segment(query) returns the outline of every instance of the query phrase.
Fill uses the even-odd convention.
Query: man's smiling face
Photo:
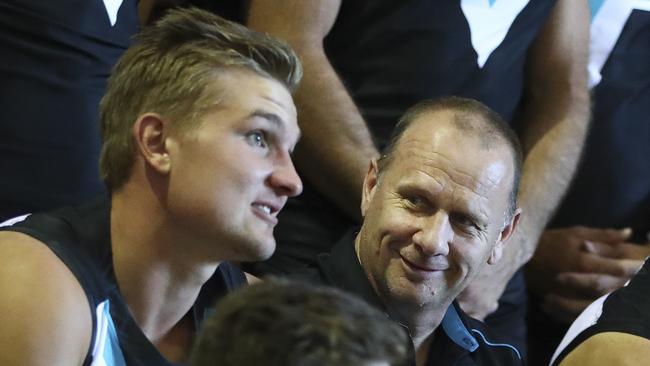
[[[504,145],[486,149],[477,137],[458,130],[451,122],[454,112],[442,110],[423,114],[414,120],[399,140],[390,162],[380,171],[374,163],[366,178],[362,207],[364,223],[358,238],[358,252],[360,261],[369,279],[384,302],[419,306],[441,306],[444,310],[476,274],[489,261],[498,259],[502,244],[501,237],[506,222],[514,171],[511,152]]]

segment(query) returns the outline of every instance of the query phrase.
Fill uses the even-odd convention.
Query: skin
[[[157,191],[159,199],[168,207],[170,219],[187,226],[184,235],[195,236],[197,242],[207,242],[205,250],[216,251],[211,239],[216,236],[228,239],[230,245],[219,248],[223,253],[205,254],[204,258],[227,258],[239,261],[262,260],[268,258],[276,248],[272,230],[277,223],[276,215],[286,202],[287,198],[299,194],[302,189],[301,181],[294,168],[290,154],[300,134],[296,121],[296,112],[291,96],[283,86],[275,81],[259,77],[249,71],[234,71],[218,77],[221,88],[229,91],[219,96],[219,104],[203,118],[199,127],[186,133],[170,133],[162,146],[154,146],[169,158],[169,166],[161,166],[161,172],[168,173],[165,191]],[[262,205],[270,207],[270,213],[263,212]]]
[[[364,222],[355,244],[360,262],[369,280],[386,306],[391,317],[409,328],[418,355],[417,364],[424,364],[432,335],[452,301],[486,263],[493,264],[499,260],[504,246],[516,226],[519,210],[511,218],[506,215],[513,178],[512,158],[507,148],[498,146],[488,149],[482,147],[478,139],[452,126],[453,113],[448,110],[424,114],[412,123],[398,143],[393,161],[398,161],[379,171],[376,162],[372,161],[365,180],[361,209],[364,216]],[[461,152],[456,146],[466,146]]]
[[[622,366],[645,365],[650,364],[650,340],[634,335],[624,333],[612,332],[607,332],[592,336],[583,342],[569,354],[560,364],[560,366],[579,366],[583,365],[598,366],[608,366],[613,365]]]
[[[589,104],[586,68],[588,49],[589,11],[585,1],[559,0],[531,50],[527,68],[525,91],[527,101],[522,107],[523,128],[520,134],[526,151],[519,201],[524,211],[529,213],[515,237],[516,245],[508,246],[504,253],[505,259],[497,265],[488,267],[460,297],[463,308],[476,318],[482,318],[497,308],[497,301],[513,274],[530,259],[536,248],[539,236],[565,191],[575,170],[588,126]],[[323,49],[323,40],[330,31],[339,11],[341,1],[251,0],[247,25],[254,29],[264,31],[287,41],[300,56],[304,64],[305,76],[296,96],[301,118],[299,122],[304,133],[296,159],[305,177],[321,192],[351,217],[358,215],[358,194],[368,159],[377,156],[369,130],[350,96],[329,62]],[[325,175],[329,177],[326,183],[321,177]]]
[[[540,238],[538,247],[532,260],[526,271],[530,289],[543,299],[543,308],[549,316],[560,322],[569,323],[587,306],[602,294],[610,292],[622,286],[636,271],[642,264],[642,260],[650,254],[650,239],[643,245],[635,245],[629,242],[632,233],[629,229],[619,228],[573,226],[546,230]]]
[[[498,265],[487,267],[460,297],[462,307],[475,318],[482,319],[498,307],[498,300],[507,283],[517,270],[529,261],[535,252],[540,235],[563,196],[575,172],[589,125],[589,98],[587,84],[587,72],[589,25],[589,9],[586,1],[559,0],[529,51],[526,73],[525,95],[519,133],[524,151],[524,160],[518,202],[526,213],[512,239],[513,243],[504,251],[504,258]]]
[[[40,242],[23,234],[0,231],[0,310],[3,315],[0,330],[0,364],[10,366],[31,365],[81,365],[90,345],[92,321],[86,296],[70,271],[55,255]]]
[[[305,74],[294,95],[300,118],[299,123],[303,136],[297,148],[296,163],[304,177],[320,192],[351,218],[359,220],[360,193],[368,162],[379,155],[372,140],[371,134],[359,111],[327,58],[323,46],[323,40],[331,30],[340,9],[341,0],[314,1],[292,0],[251,0],[246,26],[256,30],[266,32],[288,42],[301,58]]]
[[[632,233],[629,229],[616,230],[577,226],[566,228],[546,230],[540,240],[540,246],[527,268],[527,275],[532,290],[543,299],[543,310],[557,321],[569,324],[595,299],[624,285],[637,271],[642,265],[645,258],[650,255],[650,245],[639,245],[626,242]],[[556,253],[563,253],[559,257]]]
[[[295,109],[289,92],[279,83],[244,70],[230,69],[220,73],[212,86],[224,91],[215,101],[216,107],[204,116],[197,127],[184,134],[173,127],[172,123],[155,113],[145,113],[136,120],[132,129],[137,148],[132,175],[124,186],[112,195],[111,232],[114,269],[120,291],[134,318],[146,336],[171,363],[186,360],[195,330],[187,314],[203,285],[223,260],[252,260],[268,256],[275,246],[272,234],[277,212],[267,213],[260,211],[259,204],[269,202],[279,210],[288,197],[300,193],[301,185],[289,155],[299,137]],[[60,260],[40,242],[20,234],[2,231],[0,238],[0,307],[4,314],[16,314],[3,320],[0,334],[0,365],[81,365],[90,344],[92,324],[87,300],[78,283]],[[63,333],[66,337],[52,337]]]

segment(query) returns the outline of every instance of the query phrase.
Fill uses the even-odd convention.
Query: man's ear
[[[152,113],[147,113],[139,117],[134,124],[132,132],[136,143],[137,148],[143,160],[155,170],[162,174],[168,174],[171,167],[171,161],[166,146],[166,142],[169,127],[166,121],[160,115]]]
[[[379,173],[378,169],[377,160],[378,159],[374,158],[370,161],[368,171],[364,179],[363,186],[361,204],[361,212],[363,217],[365,217],[365,213],[374,194],[378,183],[378,175]]]
[[[498,238],[496,243],[488,260],[488,264],[492,265],[498,262],[501,258],[505,247],[508,243],[513,234],[517,228],[520,219],[521,213],[521,209],[517,208],[515,212],[512,216],[509,222],[508,221],[501,231]]]

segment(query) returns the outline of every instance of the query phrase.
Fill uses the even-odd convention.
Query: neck
[[[433,342],[434,333],[432,334],[424,340],[419,346],[414,346],[415,350],[415,362],[416,366],[424,366],[427,364],[429,353],[430,347]]]
[[[111,240],[114,270],[120,292],[132,315],[149,340],[157,342],[167,335],[190,310],[196,299],[202,286],[214,272],[219,262],[207,263],[200,258],[193,257],[190,248],[191,240],[175,230],[174,223],[166,217],[166,210],[151,192],[139,191],[128,184],[121,191],[113,194],[111,214]]]
[[[391,317],[407,327],[416,351],[430,339],[435,331],[441,323],[444,313],[426,306],[422,307],[414,306],[410,304],[392,304],[388,306]]]
[[[435,336],[435,331],[440,325],[444,314],[435,313],[435,310],[430,310],[427,312],[424,308],[416,309],[412,309],[410,314],[407,306],[402,306],[399,311],[401,315],[391,315],[394,319],[401,318],[401,323],[407,327],[412,341],[415,353],[415,366],[423,366],[427,365],[431,345]],[[403,314],[409,314],[409,316],[403,316]]]

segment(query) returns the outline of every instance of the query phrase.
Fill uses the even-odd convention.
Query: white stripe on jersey
[[[479,68],[483,67],[492,53],[502,43],[514,21],[519,14],[529,2],[529,0],[497,0],[493,1],[483,0],[461,0],[461,8],[468,22],[470,28],[471,40],[472,45],[478,56],[477,61]]]
[[[109,20],[111,24],[111,27],[115,25],[117,20],[117,16],[119,9],[122,4],[123,0],[102,0],[106,9]]]

